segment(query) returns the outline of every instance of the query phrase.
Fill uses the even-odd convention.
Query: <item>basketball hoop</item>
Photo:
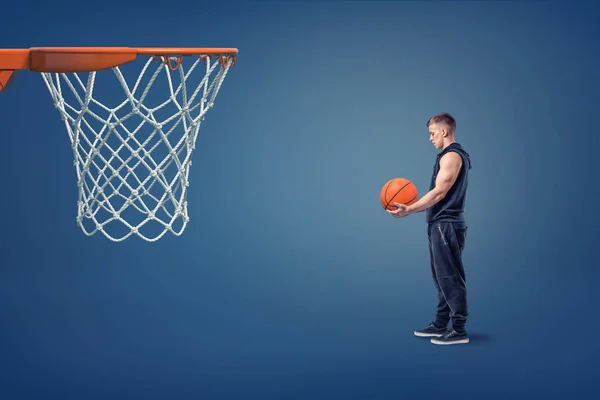
[[[152,243],[170,232],[177,236],[181,235],[189,222],[187,198],[191,160],[201,122],[212,106],[230,67],[234,65],[238,50],[233,48],[105,48],[56,48],[0,49],[0,92],[7,89],[14,82],[17,71],[25,69],[41,73],[55,106],[64,122],[72,145],[78,188],[78,208],[77,223],[86,235],[91,236],[99,231],[112,241],[120,242],[134,235]],[[115,92],[100,95],[108,81],[96,82],[114,76],[122,93],[117,105],[111,107],[108,100]],[[155,106],[150,106],[151,98],[157,98],[150,89],[159,85],[161,77],[168,92]],[[147,60],[135,78],[127,78],[131,74],[125,71],[140,56],[146,56]],[[87,77],[81,78],[80,73],[87,73]],[[184,62],[191,58],[191,66]],[[105,96],[101,102],[96,96]]]

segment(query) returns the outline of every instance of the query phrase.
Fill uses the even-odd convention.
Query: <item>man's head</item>
[[[449,113],[441,113],[430,118],[427,123],[427,127],[429,128],[430,140],[437,149],[441,149],[454,142],[454,134],[456,127],[456,121]]]

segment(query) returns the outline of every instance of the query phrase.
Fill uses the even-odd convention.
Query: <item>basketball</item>
[[[385,183],[380,192],[380,199],[382,207],[387,210],[395,210],[398,208],[392,203],[396,202],[401,204],[410,205],[414,203],[418,200],[418,192],[416,186],[410,181],[404,178],[394,178]]]

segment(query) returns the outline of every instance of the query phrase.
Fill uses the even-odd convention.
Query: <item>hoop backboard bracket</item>
[[[0,92],[7,89],[11,86],[15,79],[17,74],[18,74],[19,70],[0,70]]]

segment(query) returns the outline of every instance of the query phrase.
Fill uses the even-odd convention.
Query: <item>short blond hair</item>
[[[447,125],[450,129],[453,134],[456,128],[456,122],[454,118],[448,113],[441,113],[436,115],[435,115],[428,120],[427,123],[427,127],[428,127],[432,124],[443,123]]]

